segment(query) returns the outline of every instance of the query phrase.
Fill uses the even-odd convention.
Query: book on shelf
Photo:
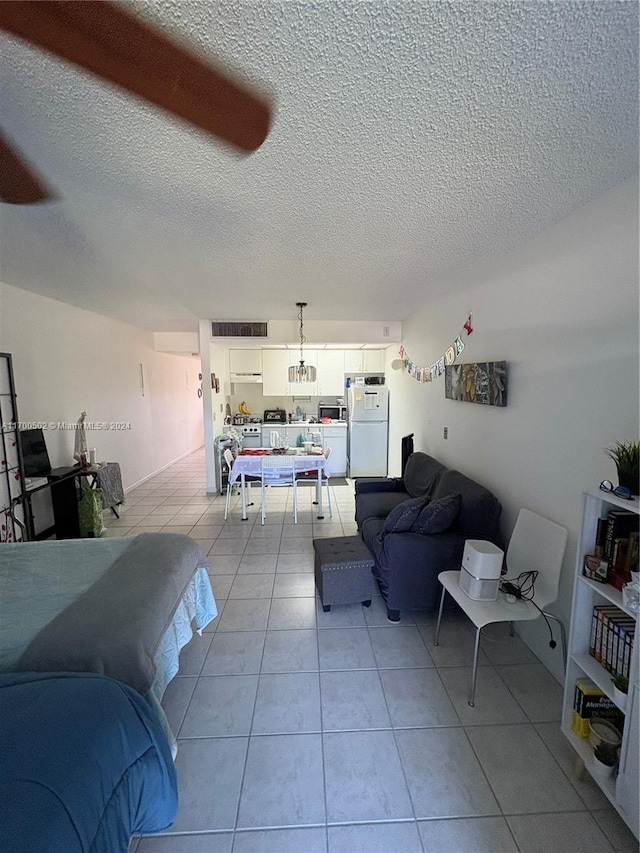
[[[593,656],[600,663],[602,656],[602,644],[604,617],[610,613],[614,613],[620,609],[614,605],[596,605],[593,609],[593,613],[589,647],[589,654]]]
[[[615,704],[591,679],[585,676],[577,678],[575,683],[574,702],[572,712],[572,730],[578,737],[587,738],[589,734],[589,721],[591,717],[596,716],[608,719],[621,730],[624,721],[624,717]]]
[[[629,671],[635,633],[635,620],[626,613],[613,605],[596,605],[593,610],[592,622],[589,647],[589,652],[603,667],[614,675],[623,675],[629,678]]]
[[[639,517],[637,513],[625,510],[611,510],[608,514],[607,519],[606,532],[604,546],[604,555],[613,566],[614,552],[616,540],[628,538],[632,532],[638,530],[639,521]]]
[[[623,675],[628,678],[629,672],[624,670],[624,646],[627,641],[632,644],[635,631],[635,620],[623,613],[613,615],[608,617],[606,627],[606,648],[602,663],[612,675]]]
[[[605,557],[605,544],[608,519],[605,515],[605,517],[598,518],[597,522],[596,537],[593,556],[600,558]]]
[[[637,572],[639,567],[639,561],[640,549],[639,547],[640,531],[636,530],[630,533],[625,568],[627,572]]]

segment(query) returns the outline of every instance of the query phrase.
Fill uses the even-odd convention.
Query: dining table
[[[294,467],[297,472],[310,471],[317,471],[317,493],[318,519],[323,519],[322,492],[322,483],[323,471],[328,472],[329,461],[323,452],[308,452],[301,448],[290,448],[284,453],[275,453],[272,448],[252,448],[239,451],[233,463],[229,476],[229,482],[234,484],[239,478],[241,485],[242,507],[242,520],[248,520],[245,485],[247,476],[260,478],[262,465],[261,460],[266,455],[286,455],[295,457]]]

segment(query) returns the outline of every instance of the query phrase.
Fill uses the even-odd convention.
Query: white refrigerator
[[[361,477],[383,477],[387,475],[388,467],[388,420],[389,402],[388,389],[382,385],[366,385],[358,384],[358,377],[352,377],[347,399],[348,413],[348,444],[349,474],[350,478]]]

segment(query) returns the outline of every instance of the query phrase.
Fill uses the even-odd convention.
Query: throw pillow
[[[422,509],[412,527],[412,532],[426,535],[444,532],[451,526],[457,515],[461,505],[461,493],[455,492],[442,498],[435,500]]]
[[[382,534],[407,532],[411,530],[420,513],[430,501],[430,496],[420,496],[420,497],[408,499],[396,506],[387,516],[382,530]]]

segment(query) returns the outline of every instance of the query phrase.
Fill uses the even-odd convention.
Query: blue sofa
[[[414,452],[409,456],[402,478],[355,480],[356,523],[361,536],[375,560],[373,571],[386,604],[390,621],[400,621],[400,611],[437,607],[441,590],[437,579],[440,572],[460,568],[465,540],[470,539],[488,540],[503,548],[500,526],[501,504],[489,490],[454,469],[447,469],[442,463],[422,452]]]

